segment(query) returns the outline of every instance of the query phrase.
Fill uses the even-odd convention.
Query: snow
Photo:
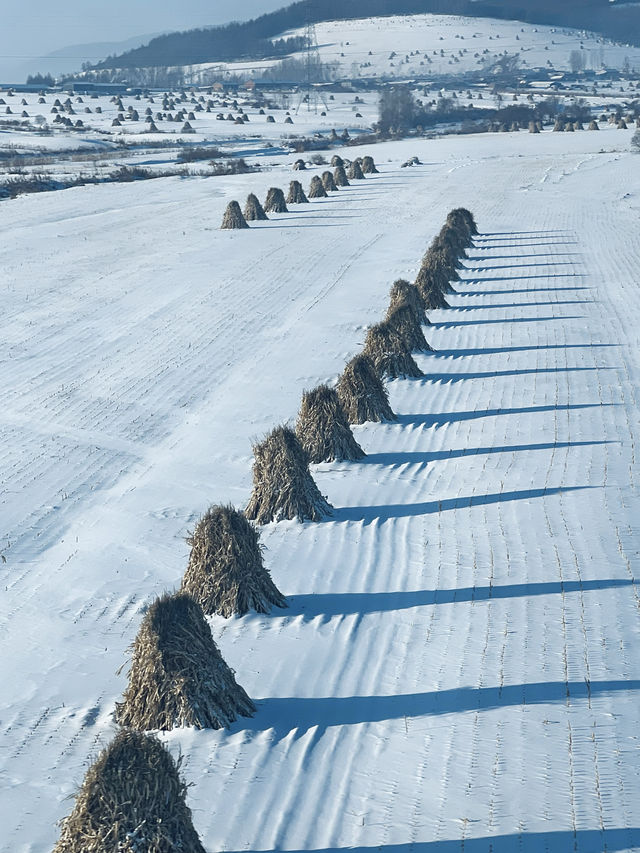
[[[338,78],[376,77],[405,79],[417,76],[460,74],[480,70],[493,64],[506,53],[519,56],[521,68],[548,68],[571,70],[570,53],[576,50],[582,53],[586,70],[598,70],[602,67],[622,69],[627,62],[633,68],[640,69],[640,48],[616,43],[597,34],[568,28],[559,28],[514,21],[446,15],[417,15],[374,17],[356,20],[322,22],[316,25],[319,56],[323,62],[337,63]],[[195,71],[207,69],[221,69],[232,73],[258,75],[275,62],[265,60],[210,64],[190,67]],[[305,29],[287,31],[284,36],[305,36]]]
[[[259,711],[224,732],[180,730],[162,736],[174,755],[181,753],[195,823],[207,850],[509,851],[640,850],[638,733],[638,494],[639,267],[637,156],[628,152],[632,130],[598,133],[504,134],[386,143],[358,153],[372,153],[382,173],[240,233],[218,230],[227,201],[302,177],[283,157],[271,172],[207,180],[170,178],[141,183],[101,185],[31,196],[0,204],[3,331],[2,450],[2,657],[0,707],[0,849],[17,853],[48,852],[88,765],[115,733],[111,713],[126,684],[127,651],[149,601],[178,584],[189,552],[184,537],[211,502],[247,503],[251,485],[251,441],[296,414],[303,389],[334,378],[361,346],[367,325],[382,317],[392,280],[415,275],[421,256],[452,206],[473,209],[481,231],[448,310],[433,312],[425,335],[438,352],[416,357],[427,377],[388,383],[398,423],[354,428],[369,457],[361,463],[319,465],[313,474],[336,510],[324,523],[275,523],[262,529],[267,564],[291,607],[267,616],[209,620],[217,643]],[[413,154],[426,165],[399,168]]]

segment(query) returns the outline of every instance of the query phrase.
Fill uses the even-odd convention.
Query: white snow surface
[[[88,766],[115,734],[112,711],[126,684],[127,652],[150,600],[179,583],[189,552],[184,538],[211,502],[246,503],[251,489],[251,442],[276,424],[294,419],[303,390],[334,379],[363,343],[366,326],[383,317],[392,281],[415,274],[421,257],[452,206],[469,206],[481,228],[448,309],[432,313],[426,334],[437,353],[415,355],[426,378],[388,383],[398,422],[353,429],[369,456],[360,463],[319,465],[313,476],[336,510],[322,523],[283,522],[262,528],[267,566],[289,601],[289,610],[209,622],[222,653],[257,704],[257,713],[224,731],[177,730],[161,737],[175,756],[181,753],[196,827],[208,851],[384,851],[388,853],[640,850],[639,665],[640,600],[635,579],[639,550],[638,442],[640,205],[637,157],[625,151],[632,131],[611,133],[507,134],[387,143],[371,149],[381,174],[241,232],[218,231],[226,202],[302,176],[284,165],[268,174],[95,186],[19,198],[0,204],[3,386],[1,411],[2,563],[0,738],[0,850],[15,853],[48,852]],[[412,154],[425,165],[399,169]]]
[[[377,77],[406,79],[415,76],[460,74],[479,70],[492,65],[505,53],[519,56],[521,68],[548,68],[569,70],[572,50],[581,52],[585,69],[596,71],[604,67],[622,69],[627,62],[631,68],[640,68],[640,48],[615,42],[598,34],[569,28],[560,28],[514,21],[447,15],[422,14],[418,15],[396,15],[339,21],[327,21],[316,24],[318,52],[323,62],[338,63],[338,78]],[[225,69],[232,73],[257,75],[276,62],[271,60],[255,61],[248,60],[230,63],[213,63],[187,68],[188,73],[208,68]],[[305,36],[305,29],[288,30],[283,36]]]

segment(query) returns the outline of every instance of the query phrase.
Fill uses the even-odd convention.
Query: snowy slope
[[[370,456],[360,464],[318,466],[315,479],[337,509],[323,524],[269,524],[263,532],[267,563],[290,602],[289,611],[210,623],[223,653],[258,706],[257,715],[224,732],[179,731],[163,737],[175,755],[182,750],[195,822],[207,850],[513,851],[640,850],[638,751],[638,489],[635,446],[638,436],[638,175],[627,132],[501,135],[384,144],[372,150],[382,174],[243,233],[217,231],[226,202],[293,178],[289,169],[214,181],[172,179],[29,196],[0,206],[5,382],[2,389],[2,672],[0,759],[0,850],[46,852],[92,757],[114,734],[111,712],[127,680],[117,673],[149,600],[179,582],[188,552],[184,537],[210,502],[246,503],[250,488],[251,440],[296,413],[302,390],[335,376],[362,344],[365,327],[382,316],[393,279],[414,274],[424,250],[451,207],[464,203],[475,212],[481,231],[449,311],[434,312],[426,336],[439,352],[418,358],[427,378],[389,383],[398,424],[357,427],[357,437]],[[415,153],[426,165],[401,171],[399,163]]]
[[[597,34],[572,29],[558,28],[515,21],[457,16],[424,14],[418,15],[375,17],[354,20],[321,22],[315,26],[320,56],[324,62],[337,63],[337,78],[377,77],[404,79],[419,76],[465,73],[493,65],[505,52],[511,55],[518,54],[522,68],[545,68],[550,66],[560,70],[570,70],[570,52],[578,50],[584,56],[584,67],[588,70],[598,70],[603,67],[622,69],[627,59],[631,68],[640,69],[640,48],[617,44]],[[258,74],[273,61],[218,63],[214,67],[228,70],[232,73]],[[305,36],[304,30],[291,30],[284,35]],[[196,69],[214,66],[192,66]]]

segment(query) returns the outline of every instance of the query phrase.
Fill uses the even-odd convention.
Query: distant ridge
[[[249,58],[253,59],[283,55],[301,47],[284,41],[274,46],[271,40],[290,30],[302,27],[309,21],[344,20],[389,15],[435,13],[442,15],[462,15],[513,20],[591,30],[623,42],[640,44],[640,5],[604,0],[527,0],[302,0],[279,10],[242,23],[236,22],[227,25],[168,34],[152,39],[147,45],[107,59],[95,65],[94,69],[131,68],[184,65]]]

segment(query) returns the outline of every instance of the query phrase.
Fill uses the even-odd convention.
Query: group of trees
[[[409,87],[399,85],[386,87],[380,92],[378,130],[383,136],[392,133],[404,133],[412,129],[433,127],[442,123],[496,122],[510,126],[516,122],[522,125],[534,121],[553,121],[560,116],[565,121],[589,121],[592,115],[586,102],[578,99],[569,104],[564,103],[555,97],[549,97],[534,105],[518,104],[481,109],[460,104],[453,98],[440,98],[432,105],[425,105],[415,99]]]

